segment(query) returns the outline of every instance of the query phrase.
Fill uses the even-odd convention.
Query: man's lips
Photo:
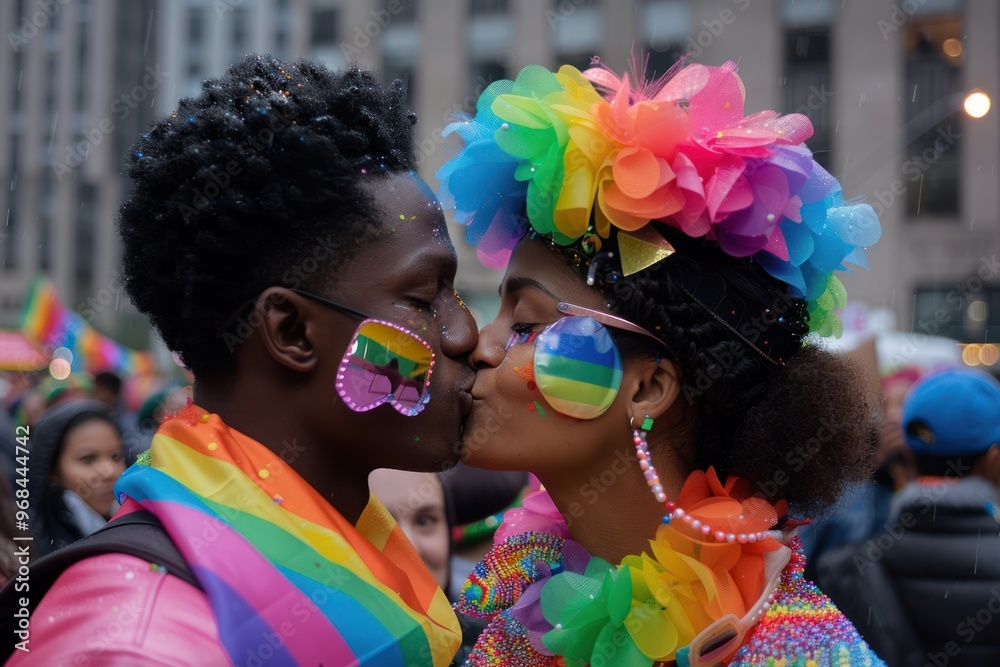
[[[475,382],[475,375],[472,375],[463,385],[458,387],[458,395],[462,410],[462,415],[464,419],[471,411],[474,398],[471,393]]]
[[[461,406],[462,414],[463,418],[467,417],[470,413],[472,409],[474,398],[468,390],[460,390],[458,395]]]

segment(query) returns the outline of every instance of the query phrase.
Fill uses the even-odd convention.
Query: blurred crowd
[[[0,377],[4,409],[0,410],[0,484],[3,507],[0,524],[4,548],[0,552],[0,579],[8,580],[16,569],[11,538],[19,527],[16,522],[17,500],[26,500],[30,519],[26,523],[33,538],[30,546],[34,557],[42,556],[100,529],[118,508],[112,489],[119,476],[150,446],[154,434],[166,414],[185,405],[191,394],[191,385],[183,380],[161,380],[151,385],[147,394],[126,396],[124,379],[108,371],[95,374],[73,373],[63,380],[56,380],[46,373],[4,372]]]
[[[923,664],[927,655],[952,659],[947,647],[963,642],[962,656],[987,659],[1000,645],[1000,619],[990,625],[1000,608],[1000,383],[990,375],[973,369],[948,368],[926,373],[915,367],[901,369],[882,380],[883,402],[874,455],[875,474],[867,481],[847,490],[838,505],[800,530],[811,577],[829,594],[889,665]],[[148,386],[147,393],[126,392],[124,379],[109,371],[93,375],[75,374],[59,382],[44,374],[5,373],[0,379],[4,391],[0,422],[0,584],[16,575],[13,536],[25,534],[16,521],[17,499],[28,497],[33,558],[46,555],[100,529],[119,508],[112,489],[117,479],[148,448],[161,421],[191,399],[191,385],[183,380],[165,380]],[[514,506],[537,481],[525,474],[488,472],[460,466],[441,474],[377,470],[370,477],[371,491],[386,505],[449,597],[454,601],[467,574],[488,549],[505,510]],[[465,618],[466,651],[482,628]],[[802,457],[823,442],[803,443]],[[17,440],[27,432],[27,459]]]

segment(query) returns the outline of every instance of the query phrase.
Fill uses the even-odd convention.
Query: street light
[[[965,97],[963,106],[967,114],[974,118],[980,118],[986,115],[990,109],[991,103],[989,95],[977,90],[972,92]]]

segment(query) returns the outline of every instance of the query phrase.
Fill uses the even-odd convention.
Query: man
[[[1000,664],[1000,488],[1000,383],[987,374],[973,369],[939,371],[912,386],[902,408],[902,426],[922,476],[901,490],[893,500],[884,532],[862,543],[829,554],[819,565],[823,581],[834,587],[830,595],[890,667],[966,667]]]
[[[82,560],[66,570],[33,614],[30,652],[16,652],[10,665],[138,664],[447,664],[460,642],[459,628],[446,599],[384,508],[369,500],[368,473],[382,467],[438,471],[456,460],[473,374],[463,360],[477,343],[476,325],[452,286],[457,262],[439,205],[413,170],[412,124],[399,86],[385,91],[370,73],[354,68],[334,74],[315,62],[284,63],[267,56],[248,56],[152,127],[126,159],[135,190],[119,211],[126,291],[195,376],[193,403],[161,426],[150,450],[116,485],[125,518],[142,512],[155,516],[196,577],[189,584],[134,556],[116,553]],[[409,387],[395,396],[379,367],[405,368]],[[123,629],[113,636],[105,629],[116,623]]]

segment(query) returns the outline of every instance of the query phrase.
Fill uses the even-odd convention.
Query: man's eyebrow
[[[510,277],[498,288],[498,292],[502,298],[504,292],[510,294],[528,288],[534,288],[544,293],[557,302],[562,300],[536,280],[526,277]]]

